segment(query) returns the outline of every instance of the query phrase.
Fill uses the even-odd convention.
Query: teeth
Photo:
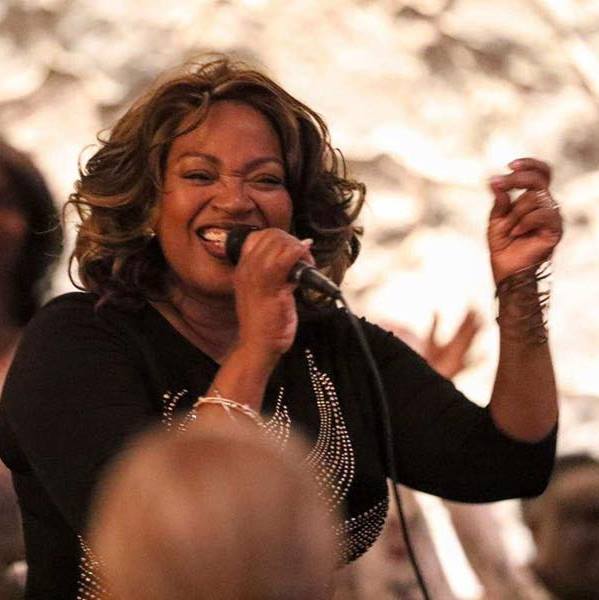
[[[220,228],[212,227],[207,227],[209,228],[202,229],[198,231],[198,236],[207,241],[222,244],[224,245],[227,239],[228,231]]]

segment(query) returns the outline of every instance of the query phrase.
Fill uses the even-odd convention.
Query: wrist
[[[226,358],[236,361],[239,364],[245,365],[249,370],[264,371],[269,375],[275,367],[282,356],[283,352],[275,349],[265,347],[262,345],[239,341],[232,348]]]
[[[502,337],[531,344],[544,344],[547,340],[547,312],[550,294],[548,279],[550,275],[550,263],[541,263],[520,270],[498,281],[496,292],[497,306],[497,321],[500,327]]]

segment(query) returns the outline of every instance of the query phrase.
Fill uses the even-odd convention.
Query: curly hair
[[[62,232],[58,213],[49,190],[41,173],[26,155],[0,140],[0,193],[3,203],[15,207],[25,217],[27,224],[27,237],[14,271],[13,288],[10,310],[17,324],[21,326],[26,324],[41,305],[49,288],[49,280],[62,248]]]
[[[131,107],[104,139],[98,137],[100,147],[80,171],[80,178],[67,204],[75,207],[81,220],[70,266],[77,260],[80,287],[98,294],[100,303],[136,306],[148,299],[161,299],[166,295],[168,267],[158,242],[149,235],[158,217],[158,200],[163,183],[166,162],[173,140],[200,126],[213,102],[228,100],[244,102],[264,114],[269,120],[280,139],[286,171],[288,188],[293,204],[292,231],[296,236],[314,238],[313,253],[318,267],[339,284],[358,253],[361,229],[354,224],[364,202],[365,185],[347,178],[345,161],[340,153],[332,148],[327,127],[319,115],[289,94],[268,77],[242,63],[220,56],[201,63],[190,63],[160,80]]]

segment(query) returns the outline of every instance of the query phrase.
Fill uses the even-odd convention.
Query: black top
[[[85,531],[90,496],[102,468],[132,434],[160,420],[166,428],[185,426],[175,416],[184,417],[199,395],[206,392],[219,366],[184,338],[151,305],[133,313],[107,307],[94,311],[95,295],[72,292],[50,302],[27,327],[5,385],[0,411],[0,456],[11,469],[22,510],[29,568],[28,599],[94,598],[94,560],[80,534]],[[384,522],[387,508],[386,474],[377,411],[363,357],[344,311],[332,308],[302,312],[296,340],[271,377],[262,407],[268,428],[283,446],[290,431],[301,430],[314,444],[306,461],[317,468],[324,494],[331,506],[345,509],[346,556],[350,560],[360,555],[374,542]],[[538,444],[516,442],[496,429],[487,410],[470,402],[403,342],[378,327],[361,320],[389,394],[399,481],[414,488],[457,501],[482,502],[539,494],[547,483],[554,455],[555,432]]]

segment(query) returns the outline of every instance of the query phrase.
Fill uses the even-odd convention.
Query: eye
[[[258,174],[252,178],[251,182],[265,188],[270,188],[285,187],[285,179],[277,175],[271,174]]]
[[[207,171],[199,170],[184,173],[183,178],[189,180],[202,184],[208,184],[213,182],[218,178],[214,174]]]

